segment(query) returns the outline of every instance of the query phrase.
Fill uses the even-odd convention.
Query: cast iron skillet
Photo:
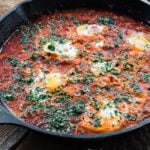
[[[26,1],[18,5],[7,14],[1,18],[0,19],[0,46],[1,48],[3,44],[9,37],[20,25],[25,24],[34,16],[40,12],[45,13],[47,9],[50,13],[57,9],[61,11],[62,10],[70,8],[72,9],[82,7],[88,8],[105,9],[109,9],[113,11],[119,12],[121,14],[125,14],[130,16],[149,25],[150,25],[150,5],[148,5],[138,0],[137,1],[125,0],[127,1],[109,0],[42,0],[26,0]],[[132,131],[146,125],[150,123],[150,118],[143,121],[137,125],[133,127],[116,131],[109,133],[102,134],[88,135],[72,135],[57,133],[38,128],[22,121],[16,117],[10,112],[5,104],[0,100],[0,124],[13,124],[26,127],[28,128],[50,136],[64,138],[70,139],[91,140],[102,139],[106,138],[111,137]]]

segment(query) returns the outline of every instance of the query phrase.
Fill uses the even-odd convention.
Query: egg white
[[[107,69],[111,70],[113,67],[114,63],[111,64],[111,67],[110,65],[108,69],[107,65],[108,65],[108,62],[104,61],[105,62],[98,62],[94,64],[91,65],[91,71],[95,76],[99,76],[100,74],[103,75],[107,72],[106,67],[107,67]]]
[[[116,114],[117,110],[116,107],[113,105],[109,106],[104,107],[106,108],[101,109],[101,111],[99,113],[100,116],[104,118],[110,118],[115,117],[118,115]]]
[[[89,130],[96,131],[94,132],[99,131],[108,130],[108,131],[113,129],[114,128],[120,128],[120,123],[121,115],[119,114],[117,109],[113,103],[109,102],[106,99],[107,103],[103,105],[100,104],[101,107],[100,108],[97,112],[95,109],[95,108],[90,105],[87,105],[86,110],[86,112],[84,113],[84,117],[85,121],[84,119],[82,126],[89,129]],[[95,116],[101,120],[101,124],[99,126],[95,127],[91,126],[92,125],[88,123],[93,121],[91,120],[90,116],[89,118],[90,114],[94,114]]]
[[[103,48],[104,46],[104,40],[100,40],[102,41],[96,41],[91,43],[91,45],[95,46],[97,48]]]
[[[82,25],[77,27],[77,34],[81,36],[91,36],[102,33],[104,30],[105,28],[106,30],[106,26],[102,25],[90,24],[92,25],[86,24]]]
[[[62,85],[63,85],[65,80],[64,81],[64,77],[61,73],[57,72],[52,72],[48,74],[44,74],[44,72],[40,71],[35,78],[34,81],[31,86],[33,92],[37,87],[39,87],[45,89],[46,91],[51,92],[57,89]]]
[[[66,41],[65,43],[61,43],[58,41],[54,41],[54,45],[52,46],[54,46],[53,50],[49,48],[49,45],[52,43],[48,42],[49,43],[45,44],[43,48],[44,52],[51,54],[52,54],[56,55],[58,59],[65,60],[72,60],[77,56],[78,52],[77,48],[74,48],[76,47],[72,45],[70,41]]]
[[[141,34],[135,34],[133,35],[128,38],[127,39],[127,40],[129,44],[130,45],[131,45],[137,49],[137,50],[142,51],[146,50],[150,50],[150,43],[148,39]]]

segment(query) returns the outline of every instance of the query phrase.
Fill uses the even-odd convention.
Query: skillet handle
[[[0,124],[13,124],[23,126],[25,125],[25,123],[18,119],[10,113],[4,108],[1,106],[0,107]]]

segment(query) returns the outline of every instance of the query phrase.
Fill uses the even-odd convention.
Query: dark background
[[[27,136],[16,149],[17,150],[150,150],[150,125],[147,126],[142,128],[138,130],[131,133],[120,136],[111,139],[92,141],[94,142],[87,141],[83,141],[79,140],[75,141],[71,141],[58,139],[52,139],[48,137],[34,132],[30,132]]]

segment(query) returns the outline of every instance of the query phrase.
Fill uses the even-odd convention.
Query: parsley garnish
[[[114,23],[114,20],[108,17],[99,17],[101,18],[97,18],[97,22],[98,24],[107,25],[114,25],[115,21]]]
[[[18,60],[15,58],[9,58],[8,60],[11,66],[16,67],[18,64]]]
[[[74,104],[69,104],[66,109],[67,114],[70,115],[77,115],[82,114],[85,110],[85,105],[82,101],[78,101]]]
[[[145,74],[143,75],[142,75],[140,79],[144,82],[149,83],[150,83],[150,74]]]
[[[131,82],[133,83],[129,83],[130,87],[133,89],[134,93],[138,94],[141,93],[141,90],[139,86],[136,82]]]

